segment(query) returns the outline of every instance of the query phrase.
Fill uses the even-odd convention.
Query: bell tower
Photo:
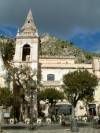
[[[15,53],[13,61],[14,61],[15,67],[17,64],[17,66],[21,64],[30,64],[30,65],[32,68],[37,70],[38,66],[38,48],[39,38],[36,26],[35,26],[31,10],[30,9],[24,24],[17,32],[16,38],[16,42]]]

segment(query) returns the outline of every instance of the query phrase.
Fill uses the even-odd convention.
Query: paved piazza
[[[40,131],[40,129],[36,130],[29,130],[25,129],[27,130],[6,130],[2,132],[5,133],[72,133],[70,130],[66,129],[50,129],[52,130],[48,129],[50,130],[44,129],[46,130],[41,129]],[[100,133],[100,129],[86,128],[80,128],[78,133]]]

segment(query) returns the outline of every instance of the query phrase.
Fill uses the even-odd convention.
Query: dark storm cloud
[[[0,24],[6,24],[13,25],[17,26],[23,24],[25,17],[29,9],[31,8],[32,10],[35,22],[37,25],[38,29],[42,32],[48,32],[61,35],[66,35],[78,27],[81,28],[88,30],[91,30],[100,28],[100,0],[0,0]]]

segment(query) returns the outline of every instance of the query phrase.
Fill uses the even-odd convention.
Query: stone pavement
[[[48,129],[50,130],[45,129],[31,130],[25,129],[27,130],[21,130],[17,129],[19,130],[6,130],[2,132],[5,133],[73,133],[68,129],[50,129],[52,130]],[[86,128],[80,128],[78,133],[100,133],[100,129]]]

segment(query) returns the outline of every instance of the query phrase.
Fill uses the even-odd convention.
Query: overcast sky
[[[0,25],[4,25],[21,26],[24,22],[24,20],[27,14],[29,9],[33,10],[32,11],[35,23],[40,33],[45,32],[47,32],[57,36],[61,38],[66,38],[70,35],[76,34],[76,33],[81,31],[84,32],[91,32],[100,31],[100,0],[0,0]]]

